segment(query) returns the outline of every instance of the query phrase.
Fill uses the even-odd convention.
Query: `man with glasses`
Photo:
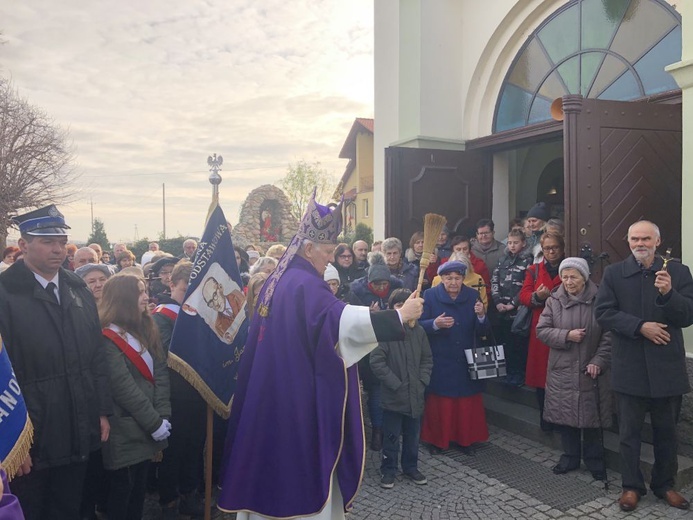
[[[487,267],[491,274],[498,264],[499,259],[504,253],[505,247],[503,243],[495,239],[494,230],[495,226],[493,220],[489,219],[482,219],[477,222],[476,229],[476,239],[472,243],[472,250],[475,256],[483,260]]]

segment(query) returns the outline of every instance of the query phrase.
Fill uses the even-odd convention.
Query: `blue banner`
[[[217,204],[209,217],[195,256],[189,286],[175,325],[170,345],[168,365],[180,374],[196,389],[215,412],[224,418],[228,418],[234,392],[239,362],[247,337],[248,324],[243,286],[228,225],[222,210]]]
[[[32,443],[33,430],[23,398],[6,350],[0,337],[0,462],[11,479],[28,454]]]

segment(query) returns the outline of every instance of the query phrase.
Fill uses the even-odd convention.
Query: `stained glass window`
[[[680,15],[663,0],[573,0],[554,13],[534,31],[522,48],[507,74],[498,99],[494,121],[494,133],[550,120],[550,106],[553,100],[567,94],[580,94],[586,97],[609,100],[633,100],[679,88],[673,78],[663,69],[668,65],[680,61],[682,40]]]

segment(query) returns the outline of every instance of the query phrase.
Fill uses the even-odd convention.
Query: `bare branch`
[[[64,203],[71,199],[75,193],[75,183],[76,177],[73,165],[73,154],[67,130],[60,127],[40,109],[33,106],[20,97],[9,81],[0,78],[0,244],[4,242],[9,224],[9,216],[20,210],[37,207],[52,203]]]

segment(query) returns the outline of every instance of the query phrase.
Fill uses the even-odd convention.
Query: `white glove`
[[[163,418],[162,423],[158,429],[154,432],[151,435],[154,440],[158,442],[162,441],[166,439],[170,436],[171,425],[169,421]]]

